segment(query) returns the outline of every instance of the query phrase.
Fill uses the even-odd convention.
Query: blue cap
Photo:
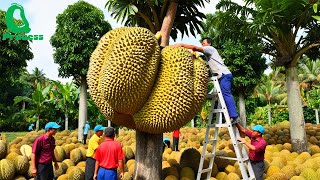
[[[34,126],[34,124],[31,124],[31,126]]]
[[[264,127],[260,125],[255,125],[257,126],[253,126],[252,129],[254,131],[261,132],[259,133],[263,134],[265,130],[264,131]]]
[[[106,128],[101,125],[97,125],[96,127],[95,125],[94,132],[96,132],[100,130],[104,131],[103,130]]]
[[[56,122],[50,122],[45,125],[45,130],[47,130],[51,128],[52,129],[56,129],[60,128],[60,124],[59,126]]]

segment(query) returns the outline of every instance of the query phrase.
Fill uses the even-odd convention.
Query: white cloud
[[[44,34],[44,41],[35,41],[31,44],[32,50],[34,54],[34,59],[28,62],[27,70],[30,72],[36,67],[40,68],[45,73],[48,78],[61,81],[66,82],[71,80],[71,78],[67,79],[63,79],[58,77],[58,65],[54,63],[53,56],[52,58],[53,50],[51,44],[49,43],[50,37],[54,34],[56,26],[56,16],[61,13],[66,9],[68,5],[74,4],[78,0],[69,0],[65,1],[57,0],[29,0],[23,4],[25,12],[30,24],[31,30],[30,34]],[[105,19],[111,24],[113,28],[119,27],[123,26],[118,23],[112,18],[108,12],[104,7],[107,0],[85,0],[89,3],[97,7],[102,9],[105,15]],[[200,45],[199,41],[200,37],[199,35],[196,37],[191,36],[189,37],[179,38],[182,36],[178,36],[177,42],[182,42],[191,44]],[[218,1],[212,0],[209,4],[205,2],[205,8],[201,8],[201,11],[206,14],[207,13],[215,13],[215,7]],[[235,2],[242,2],[242,0],[235,0]]]

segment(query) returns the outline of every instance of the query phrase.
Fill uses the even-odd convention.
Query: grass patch
[[[5,135],[7,139],[7,143],[9,143],[15,139],[15,138],[19,136],[23,136],[29,132],[1,132],[1,134],[5,134]]]

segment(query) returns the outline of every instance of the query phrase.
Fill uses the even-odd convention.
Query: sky
[[[49,41],[51,36],[54,34],[56,26],[56,16],[64,11],[68,6],[73,4],[79,0],[10,0],[0,0],[0,9],[6,11],[10,7],[11,3],[17,3],[23,6],[24,8],[25,15],[29,23],[31,30],[29,34],[36,35],[40,35],[40,34],[44,36],[44,40],[40,41],[33,41],[31,44],[32,51],[34,55],[34,58],[28,62],[27,70],[31,73],[34,68],[37,67],[44,72],[46,77],[53,80],[58,80],[62,82],[70,82],[73,78],[64,78],[58,77],[58,69],[59,65],[54,63],[53,56],[53,48]],[[105,20],[106,20],[111,24],[112,28],[122,27],[123,25],[117,22],[111,17],[109,12],[104,7],[107,0],[84,0],[87,2],[95,6],[103,11],[105,16]],[[197,37],[193,37],[193,36],[181,38],[179,35],[176,42],[170,41],[170,44],[175,43],[180,43],[180,42],[197,45],[201,45],[199,41],[201,35],[197,35]],[[210,13],[215,13],[215,7],[219,0],[211,0],[210,3],[205,3],[205,7],[199,10],[205,14]],[[19,11],[15,11],[15,18],[20,19],[19,15]],[[242,3],[242,0],[232,0],[237,3]]]

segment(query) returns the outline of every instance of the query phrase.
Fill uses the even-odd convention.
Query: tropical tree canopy
[[[117,21],[121,21],[126,26],[136,26],[145,27],[149,29],[154,33],[161,30],[161,26],[162,24],[170,4],[170,0],[148,0],[144,1],[138,0],[131,1],[115,0],[107,0],[106,6],[111,14]],[[170,36],[176,40],[178,32],[181,32],[182,36],[187,35],[188,37],[190,32],[194,36],[201,32],[202,27],[202,20],[206,17],[203,13],[199,11],[199,7],[204,7],[204,2],[210,2],[210,0],[201,0],[183,1],[177,1],[178,5],[176,13],[175,18]]]
[[[111,29],[111,25],[104,20],[103,12],[92,5],[84,1],[80,1],[70,6],[62,13],[57,16],[57,27],[55,32],[50,41],[55,50],[53,55],[55,63],[59,63],[59,76],[64,77],[74,77],[77,81],[81,77],[85,78],[89,64],[89,61],[91,54],[95,48],[100,38]]]

